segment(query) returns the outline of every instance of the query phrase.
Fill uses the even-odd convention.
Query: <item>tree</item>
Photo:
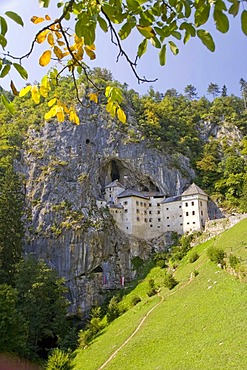
[[[227,88],[225,84],[224,84],[222,88],[221,95],[222,97],[226,97],[227,95]]]
[[[13,282],[13,275],[15,271],[15,264],[20,260],[22,253],[22,242],[24,234],[24,228],[22,218],[24,210],[24,196],[22,186],[19,177],[14,171],[12,166],[10,166],[5,173],[0,176],[0,282],[12,284]]]
[[[239,82],[240,84],[240,88],[241,94],[243,98],[245,110],[247,107],[247,81],[245,81],[242,77]]]
[[[207,93],[212,95],[213,97],[214,98],[219,95],[220,91],[219,85],[218,85],[214,83],[210,83],[207,89]]]
[[[27,331],[27,323],[24,318],[22,314],[17,310],[17,291],[9,285],[5,284],[0,284],[0,326],[1,330],[0,343],[0,353],[8,353],[17,354],[21,356],[26,355]]]
[[[197,94],[196,87],[192,86],[194,85],[188,84],[190,85],[187,85],[184,89],[185,96],[190,100],[192,100],[197,99],[198,95]]]
[[[46,115],[47,120],[55,116],[61,122],[67,114],[73,122],[78,123],[78,118],[74,109],[68,108],[61,98],[52,96],[52,85],[57,82],[62,72],[67,71],[73,76],[77,98],[81,101],[81,96],[75,80],[76,73],[84,74],[91,83],[86,62],[86,56],[90,59],[96,59],[95,45],[96,41],[96,29],[100,28],[103,32],[109,32],[112,43],[117,46],[119,53],[117,59],[124,57],[139,82],[144,82],[148,79],[138,76],[137,62],[145,53],[149,44],[153,46],[159,50],[159,60],[161,65],[165,65],[167,48],[176,56],[179,52],[177,41],[182,39],[184,44],[188,42],[191,37],[198,37],[205,46],[211,51],[215,51],[215,44],[211,35],[203,26],[212,17],[217,30],[222,33],[227,33],[229,29],[229,17],[239,15],[240,4],[239,0],[232,0],[228,8],[228,3],[222,0],[213,2],[209,0],[200,1],[194,0],[188,2],[184,0],[167,1],[157,0],[153,1],[143,0],[129,1],[107,0],[103,1],[95,0],[84,1],[80,0],[70,0],[64,3],[57,0],[57,5],[61,10],[61,15],[53,20],[48,15],[44,18],[37,16],[32,17],[33,24],[43,24],[34,36],[29,52],[19,58],[6,52],[0,60],[1,72],[0,77],[4,79],[13,67],[24,79],[28,79],[28,73],[23,67],[23,60],[31,55],[36,44],[48,43],[48,47],[40,54],[39,63],[42,68],[55,59],[61,63],[61,70],[54,69],[42,80],[40,85],[29,87],[22,91],[21,96],[30,91],[33,99],[37,104],[42,96],[48,99],[50,110]],[[107,109],[112,115],[116,115],[121,121],[125,123],[126,117],[120,106],[122,101],[121,92],[112,86],[107,86],[106,95],[108,100]],[[23,27],[24,23],[20,15],[8,10],[1,18],[0,44],[3,50],[7,45],[8,19],[12,20]],[[137,47],[137,54],[132,60],[124,47],[122,41],[133,36],[135,31],[140,35],[141,41]],[[241,15],[241,23],[243,32],[247,35],[247,11],[243,8]],[[89,99],[97,102],[99,92],[96,84],[91,84],[95,91],[88,94]],[[13,104],[2,94],[2,101],[9,110],[13,112]],[[67,29],[66,21],[74,19],[73,24],[74,34]],[[39,0],[40,6],[49,8],[50,0]],[[12,80],[11,87],[14,95],[19,94]]]
[[[17,307],[20,312],[28,323],[28,343],[27,345],[31,355],[38,354],[45,357],[47,353],[47,349],[56,347],[59,340],[66,334],[68,327],[66,320],[66,309],[68,304],[64,295],[67,291],[64,285],[63,279],[58,278],[56,272],[50,268],[42,260],[38,261],[30,258],[27,261],[23,260],[18,263],[15,276],[15,285],[18,292],[18,302]]]

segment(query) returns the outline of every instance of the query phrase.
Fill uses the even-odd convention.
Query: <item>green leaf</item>
[[[138,30],[144,37],[149,39],[154,37],[155,35],[155,33],[151,26],[144,27],[139,25],[137,27]]]
[[[39,3],[40,7],[48,8],[49,6],[50,0],[39,0]]]
[[[179,40],[181,40],[181,36],[182,37],[180,32],[176,31],[173,31],[171,34],[172,36]]]
[[[159,49],[161,48],[161,44],[157,37],[156,36],[152,38],[151,37],[150,41],[153,46]]]
[[[11,67],[9,64],[6,64],[2,70],[0,76],[0,78],[4,78],[9,72]]]
[[[144,53],[145,53],[147,49],[148,41],[149,40],[145,39],[139,44],[138,49],[137,55],[140,59],[141,57]]]
[[[216,10],[214,10],[214,14],[213,14],[216,26],[216,27],[220,32],[225,33],[229,30],[229,21],[227,17],[223,12]]]
[[[24,26],[24,24],[22,18],[16,13],[12,11],[8,11],[4,13],[11,19],[18,24],[22,26]]]
[[[240,1],[237,0],[236,2],[235,0],[229,9],[229,14],[231,14],[235,17],[237,15],[239,11]]]
[[[13,63],[13,65],[18,72],[22,78],[26,80],[28,78],[28,74],[26,70],[19,64],[17,63]]]
[[[169,41],[170,50],[171,50],[174,55],[177,55],[179,52],[179,50],[175,43],[171,41]]]
[[[134,26],[136,25],[133,23],[126,22],[119,31],[118,33],[121,39],[122,40],[126,39],[129,35]]]
[[[242,30],[246,36],[247,34],[247,10],[244,10],[241,15],[241,20]]]
[[[7,40],[6,39],[3,35],[0,34],[0,45],[2,46],[3,50],[7,44]]]
[[[186,30],[193,38],[196,34],[196,32],[194,26],[190,23],[184,22],[180,25],[180,30]]]
[[[8,29],[7,23],[5,19],[1,16],[0,17],[0,23],[1,31],[1,35],[5,36],[6,33]]]
[[[15,111],[14,106],[12,102],[9,102],[9,101],[3,93],[1,96],[2,102],[6,108],[9,112],[10,113],[13,115]]]
[[[106,19],[104,19],[98,15],[98,18],[97,19],[99,24],[101,28],[104,32],[107,32],[108,30],[107,22],[104,20]]]
[[[197,35],[205,46],[211,51],[214,52],[215,50],[215,44],[213,39],[211,35],[208,31],[199,29],[201,30],[197,30]]]
[[[161,49],[159,55],[160,65],[163,66],[166,64],[166,44],[164,44]]]
[[[209,17],[210,10],[210,6],[208,5],[204,5],[204,6],[197,9],[195,13],[195,23],[196,27],[198,27],[204,24],[208,21]]]

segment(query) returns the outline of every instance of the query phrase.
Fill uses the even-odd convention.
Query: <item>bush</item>
[[[172,274],[167,273],[165,276],[164,281],[164,286],[170,290],[172,290],[178,283],[178,281],[174,278]]]
[[[147,295],[150,297],[156,294],[157,294],[157,287],[156,287],[153,279],[150,279],[148,283],[148,286]]]
[[[107,315],[107,319],[108,323],[112,322],[114,320],[118,317],[120,316],[120,309],[118,303],[118,298],[115,296],[113,296],[110,301],[108,306]]]
[[[210,247],[207,252],[207,255],[211,261],[217,264],[219,264],[224,265],[224,261],[225,253],[223,249],[214,247]]]
[[[79,332],[78,345],[83,348],[87,347],[92,339],[93,339],[93,334],[90,329],[85,329],[87,330],[80,330]]]
[[[198,276],[199,272],[198,270],[195,270],[193,271],[194,277]]]
[[[132,258],[131,261],[132,266],[133,270],[138,271],[142,268],[144,263],[143,259],[138,256],[136,256]]]
[[[194,263],[199,257],[198,253],[197,252],[193,252],[190,256],[189,258],[189,262],[192,263]]]
[[[72,370],[73,366],[70,363],[70,354],[61,350],[62,349],[55,348],[52,353],[49,357],[47,363],[46,370]]]
[[[166,268],[167,266],[166,261],[163,259],[158,259],[156,262],[156,266],[162,268]]]
[[[229,259],[229,261],[230,267],[235,268],[240,262],[239,258],[236,256],[232,254],[230,254]]]
[[[140,302],[141,302],[141,300],[140,296],[135,295],[135,296],[132,297],[131,302],[131,306],[135,306],[136,305]]]

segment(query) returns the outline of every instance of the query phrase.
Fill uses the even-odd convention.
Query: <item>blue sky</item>
[[[110,35],[99,31],[96,43],[96,60],[92,62],[87,61],[92,67],[97,66],[108,68],[112,72],[114,77],[122,83],[126,82],[129,86],[142,94],[146,92],[151,84],[157,91],[164,92],[170,88],[175,88],[182,93],[186,85],[191,84],[195,86],[200,96],[205,95],[209,82],[217,83],[221,88],[225,83],[229,94],[239,95],[239,81],[241,77],[247,80],[247,38],[240,29],[240,18],[230,20],[230,30],[225,36],[214,30],[214,25],[206,25],[202,28],[209,29],[213,35],[216,45],[216,51],[212,53],[197,39],[193,38],[185,45],[178,43],[180,52],[176,57],[168,51],[166,67],[159,67],[158,50],[149,45],[148,51],[139,62],[138,69],[139,75],[151,79],[158,78],[157,82],[149,84],[138,84],[130,68],[123,58],[116,64],[116,59],[118,51],[110,42]],[[9,42],[6,51],[18,56],[25,54],[29,49],[33,37],[39,28],[39,25],[33,25],[30,21],[31,16],[48,14],[52,17],[59,14],[55,6],[56,0],[51,0],[51,7],[45,10],[38,7],[38,0],[0,0],[0,16],[7,10],[13,10],[21,15],[25,24],[24,28],[17,26],[10,19],[8,35]],[[36,46],[32,56],[23,62],[23,66],[29,71],[29,82],[39,81],[48,69],[39,67],[38,62],[39,57],[45,49],[45,44]],[[13,70],[1,85],[7,89],[12,78],[19,89],[25,85],[25,81],[20,80]],[[132,38],[124,44],[130,55],[134,55],[138,45],[138,35],[134,33]]]

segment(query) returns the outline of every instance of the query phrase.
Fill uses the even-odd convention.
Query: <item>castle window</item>
[[[147,214],[147,210],[144,210],[144,214]]]
[[[201,215],[203,215],[203,211],[201,211]]]
[[[158,228],[160,228],[159,224],[157,227]]]
[[[158,208],[160,205],[160,203],[157,203]]]
[[[192,211],[192,215],[195,215],[195,211]]]
[[[116,213],[118,213],[117,209],[115,212]]]
[[[187,225],[189,225],[189,222],[187,222]]]
[[[191,205],[194,206],[194,201],[193,202],[192,200]]]
[[[145,206],[148,204],[144,203],[144,207]]]
[[[185,206],[188,207],[188,203],[186,201]]]
[[[152,211],[150,209],[149,214],[152,214]]]
[[[148,221],[146,217],[144,220],[144,222],[147,222]]]
[[[127,213],[128,213],[128,209],[125,209],[124,212]]]
[[[140,202],[140,206],[143,206],[143,202]]]
[[[182,217],[182,215],[179,215],[179,217]]]
[[[202,202],[200,200],[200,206],[202,206]]]
[[[167,227],[170,227],[170,225],[167,225]]]
[[[139,214],[140,213],[139,209],[136,209],[136,213]]]
[[[183,206],[179,205],[179,209],[180,208]]]
[[[137,217],[137,221],[140,221],[140,217]]]
[[[149,222],[152,222],[152,218],[149,218]]]
[[[128,231],[128,226],[126,228]]]
[[[124,205],[127,205],[129,203],[126,201],[124,201]]]
[[[169,216],[167,216],[167,219],[169,219]]]
[[[184,224],[180,223],[180,227],[181,226]]]
[[[166,210],[169,210],[169,208],[166,208]]]
[[[136,205],[139,206],[139,201],[136,201]]]
[[[158,222],[161,222],[161,218],[158,218]]]
[[[157,214],[160,214],[160,210],[159,211],[158,209]]]
[[[195,224],[195,222],[192,223]]]
[[[189,212],[186,212],[186,216],[189,216]]]
[[[148,226],[153,227],[153,225],[151,224]]]
[[[152,203],[149,203],[149,207],[153,206],[152,205]]]

